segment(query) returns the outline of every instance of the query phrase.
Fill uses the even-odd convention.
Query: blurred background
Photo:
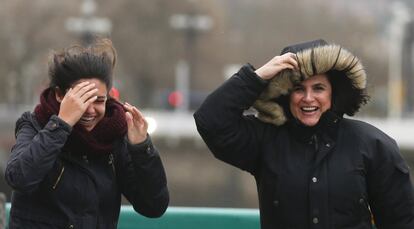
[[[88,43],[94,35],[111,38],[118,52],[118,64],[115,71],[114,85],[120,91],[120,101],[126,101],[139,107],[150,122],[151,134],[164,162],[171,194],[171,206],[198,206],[258,208],[255,182],[252,176],[227,165],[212,156],[196,131],[192,114],[207,95],[246,63],[259,67],[282,50],[287,45],[320,38],[342,45],[361,58],[367,70],[371,101],[356,117],[372,123],[396,139],[404,156],[410,164],[414,164],[414,52],[414,0],[293,0],[289,1],[275,0],[151,0],[75,0],[67,1],[45,0],[0,0],[0,192],[4,192],[10,202],[11,189],[5,184],[3,173],[10,149],[14,142],[14,123],[23,111],[32,110],[38,100],[39,94],[47,85],[47,62],[49,52],[76,43]]]

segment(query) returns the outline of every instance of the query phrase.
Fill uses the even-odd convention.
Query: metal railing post
[[[6,223],[6,209],[5,211],[6,198],[5,194],[0,192],[0,229],[5,229]]]

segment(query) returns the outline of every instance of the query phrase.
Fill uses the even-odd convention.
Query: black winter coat
[[[252,116],[244,116],[243,111],[249,108],[268,84],[258,77],[251,66],[247,65],[209,96],[194,115],[198,131],[210,149],[217,158],[251,173],[255,178],[258,190],[261,222],[261,228],[268,229],[371,229],[371,211],[378,229],[414,229],[414,195],[407,165],[401,156],[395,141],[379,130],[367,123],[338,117],[330,112],[325,112],[316,128],[303,127],[291,121],[279,127],[264,123]]]
[[[56,116],[52,116],[44,128],[40,128],[33,114],[25,112],[16,124],[16,143],[12,149],[5,173],[6,180],[13,189],[10,217],[9,228],[57,228],[112,229],[117,227],[121,202],[121,193],[127,198],[137,212],[148,217],[159,217],[164,213],[168,205],[169,197],[164,169],[157,151],[152,144],[149,136],[144,143],[136,145],[129,144],[127,139],[120,139],[114,151],[107,156],[89,156],[85,154],[68,152],[64,146],[72,128]]]

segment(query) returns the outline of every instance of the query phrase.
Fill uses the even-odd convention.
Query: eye
[[[324,91],[325,90],[325,86],[324,86],[320,84],[316,85],[314,85],[313,88],[313,90],[318,91]]]
[[[295,85],[297,86],[293,86],[292,91],[295,92],[303,91],[305,89],[300,85]]]
[[[98,96],[98,97],[95,101],[94,103],[99,104],[105,103],[106,101],[106,97],[104,96]]]

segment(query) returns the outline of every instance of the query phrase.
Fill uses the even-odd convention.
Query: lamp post
[[[185,54],[183,59],[179,60],[176,66],[175,77],[175,90],[181,92],[182,97],[182,101],[174,110],[181,112],[185,112],[189,110],[190,102],[190,89],[191,87],[190,78],[194,76],[194,67],[196,62],[195,47],[196,40],[199,33],[207,31],[212,27],[212,20],[210,16],[191,13],[187,14],[176,14],[171,16],[169,23],[172,28],[183,32],[185,37],[185,42],[184,49]]]
[[[79,17],[72,17],[67,19],[65,26],[68,31],[73,32],[80,35],[82,41],[86,44],[90,44],[92,40],[94,35],[106,35],[110,33],[112,29],[112,25],[111,21],[107,18],[102,18],[94,16],[96,9],[96,4],[94,0],[85,0],[82,2],[81,9],[82,15]]]
[[[404,93],[403,97],[405,101],[404,106],[404,112],[405,116],[409,116],[414,117],[414,17],[412,16],[409,18],[411,19],[407,24],[405,28],[405,34],[403,46],[403,54],[402,52],[403,57],[402,68],[404,87]],[[414,12],[412,9],[410,15]]]
[[[6,197],[4,193],[0,192],[0,229],[2,229],[6,228],[6,206],[5,208],[6,202]]]
[[[411,17],[409,12],[405,6],[400,2],[394,2],[392,10],[393,14],[393,18],[390,24],[389,59],[388,98],[388,117],[393,118],[402,118],[404,100],[403,95],[403,59],[404,39],[406,31],[405,29],[410,21]]]

